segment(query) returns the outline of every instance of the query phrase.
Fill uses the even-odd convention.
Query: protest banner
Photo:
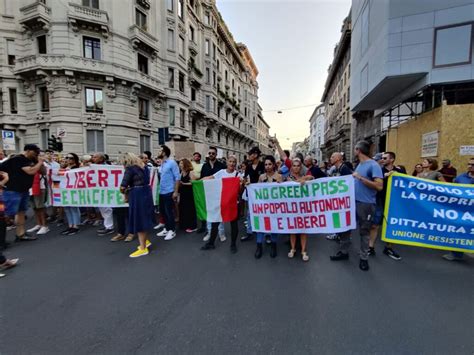
[[[124,201],[124,196],[120,191],[120,187],[125,169],[123,166],[105,165],[89,165],[91,166],[71,170],[59,169],[52,169],[49,175],[49,183],[51,187],[51,202],[53,206],[99,207],[126,207],[129,205]],[[151,185],[155,205],[157,205],[159,193],[158,173],[155,167],[150,170],[150,187]]]
[[[352,176],[340,176],[342,177],[325,178],[309,181],[304,184],[294,182],[278,183],[265,183],[251,184],[247,186],[252,229],[254,232],[277,233],[306,233],[310,234],[321,233],[337,233],[356,228],[354,188],[354,181]]]
[[[394,173],[389,179],[385,209],[385,216],[383,224],[382,239],[387,242],[439,249],[474,253],[474,186],[465,184],[454,184],[422,179],[398,173]]]

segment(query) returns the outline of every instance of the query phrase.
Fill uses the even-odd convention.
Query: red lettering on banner
[[[282,222],[282,218],[277,218],[277,221],[278,229],[282,230],[283,228]]]
[[[84,188],[86,187],[85,178],[84,180],[85,172],[83,171],[81,171],[76,173],[76,181],[75,188]]]
[[[66,176],[66,188],[73,188],[73,185],[71,185],[70,180],[70,174],[67,173]]]
[[[96,183],[93,182],[93,180],[92,176],[94,175],[94,170],[88,170],[86,174],[86,178],[87,184],[89,188],[96,187]]]
[[[114,177],[114,186],[118,187],[120,185],[121,181],[119,181],[119,176],[122,172],[122,170],[111,170],[110,172]]]
[[[97,171],[98,179],[98,185],[101,187],[108,187],[107,179],[108,175],[108,174],[107,170],[99,170]]]
[[[294,229],[310,229],[320,227],[326,227],[326,219],[324,215],[318,216],[302,216],[288,217],[286,218],[287,222],[287,229],[291,230]]]

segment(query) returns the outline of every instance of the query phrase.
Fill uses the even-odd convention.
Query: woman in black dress
[[[194,179],[194,175],[190,173],[194,168],[189,160],[184,158],[180,161],[179,165],[181,173],[181,177],[179,191],[180,195],[179,204],[180,228],[184,230],[188,233],[196,232],[197,228],[197,220],[194,200],[191,181]]]

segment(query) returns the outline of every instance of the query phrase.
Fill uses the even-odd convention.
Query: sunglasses
[[[74,159],[74,157],[70,156],[66,156],[65,159]]]
[[[208,155],[215,155],[217,154],[213,152],[209,152]]]
[[[301,167],[301,165],[291,165],[294,167]]]

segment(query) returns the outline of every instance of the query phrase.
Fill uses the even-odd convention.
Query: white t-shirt
[[[222,169],[215,173],[213,176],[216,179],[220,179],[228,177],[237,177],[238,175],[238,171],[233,171],[235,172],[229,173],[228,174],[227,169]]]

